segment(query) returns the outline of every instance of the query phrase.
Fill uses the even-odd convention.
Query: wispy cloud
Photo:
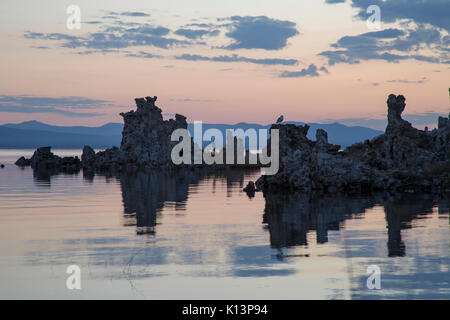
[[[189,98],[173,98],[169,100],[175,102],[203,102],[201,103],[208,102],[215,102],[218,100],[211,99],[207,99]]]
[[[46,50],[51,48],[47,46],[46,46],[30,46],[30,48],[37,49]]]
[[[426,82],[427,81],[427,77],[423,77],[419,80],[411,80],[401,79],[391,80],[387,80],[388,83],[395,83],[412,84],[422,84]]]
[[[190,39],[197,39],[201,38],[205,36],[216,36],[220,34],[219,30],[210,30],[198,29],[180,28],[173,33],[177,35],[183,36]]]
[[[93,20],[89,21],[83,21],[83,23],[88,24],[94,25],[101,24],[102,22],[98,20]]]
[[[150,15],[150,14],[143,12],[132,11],[118,12],[111,11],[107,13],[109,14],[107,15],[114,16],[119,16],[136,17],[149,17]]]
[[[280,77],[285,78],[291,78],[310,77],[317,77],[320,75],[318,71],[319,70],[316,65],[312,64],[311,64],[306,68],[304,68],[299,71],[283,71],[280,75]],[[325,72],[328,73],[328,71]]]
[[[320,71],[324,71],[323,72],[328,74],[329,73],[328,69],[324,66],[321,66],[323,67],[320,67]]]
[[[102,113],[92,112],[75,112],[75,110],[90,110],[111,105],[109,101],[103,100],[92,99],[74,96],[72,97],[46,97],[22,95],[0,95],[0,112],[34,113],[53,113],[60,114],[71,117],[90,117],[103,115]]]
[[[148,59],[159,58],[163,58],[163,56],[159,55],[152,54],[144,51],[141,51],[137,53],[130,53],[126,54],[126,56],[131,57],[144,58]]]
[[[179,60],[200,61],[228,62],[243,62],[264,65],[294,65],[298,64],[298,60],[294,59],[267,58],[259,58],[261,59],[254,58],[250,58],[236,55],[236,54],[229,56],[225,56],[227,55],[209,57],[207,56],[186,54],[182,54],[174,57]]]
[[[172,38],[166,36],[170,33],[170,29],[162,26],[156,26],[146,23],[129,26],[117,25],[102,25],[99,31],[88,33],[83,36],[76,36],[59,33],[43,33],[26,31],[24,35],[26,39],[55,41],[59,43],[59,46],[66,48],[79,49],[120,49],[134,47],[150,46],[165,49],[171,48],[175,46],[183,46],[192,45],[191,41]]]
[[[153,47],[159,49],[169,49],[177,47],[209,46],[211,50],[224,49],[228,50],[247,49],[279,50],[287,46],[288,39],[299,34],[295,22],[274,19],[266,16],[253,17],[249,16],[235,16],[224,18],[215,18],[214,23],[191,23],[179,28],[174,31],[164,26],[153,24],[139,20],[150,15],[144,12],[118,12],[110,11],[101,19],[87,21],[96,27],[96,31],[78,35],[62,33],[46,33],[31,31],[25,31],[24,37],[31,40],[44,42],[35,47],[50,48],[49,43],[53,42],[59,47],[73,49],[73,53],[81,55],[121,53],[125,56],[145,59],[162,58],[174,58],[178,60],[193,61],[232,62],[241,62],[262,65],[276,65],[293,66],[299,63],[298,59],[250,57],[235,54],[231,55],[216,55],[210,56],[187,53],[174,56],[165,56],[160,53],[150,53],[145,50],[138,50],[144,47]],[[210,37],[218,37],[219,41],[226,39],[231,40],[231,43],[220,45],[208,43]],[[219,38],[220,33],[224,36]]]
[[[183,27],[191,27],[208,28],[215,28],[216,26],[216,24],[212,23],[190,23],[188,24],[187,24]]]

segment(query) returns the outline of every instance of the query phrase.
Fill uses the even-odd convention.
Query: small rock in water
[[[14,163],[20,167],[30,166],[35,170],[39,170],[43,171],[48,170],[56,170],[63,171],[69,173],[73,173],[78,172],[81,168],[81,160],[77,157],[64,157],[62,158],[56,155],[51,152],[51,147],[39,147],[34,153],[30,160],[22,156]]]
[[[21,157],[15,162],[15,166],[16,165],[20,167],[30,166],[31,165],[31,161],[30,159],[26,159],[26,158],[22,156],[23,157]]]
[[[243,190],[245,192],[246,192],[249,197],[254,197],[256,189],[255,184],[253,181],[249,181],[247,185]]]
[[[2,164],[1,163],[0,168],[4,168],[5,166],[6,165]]]

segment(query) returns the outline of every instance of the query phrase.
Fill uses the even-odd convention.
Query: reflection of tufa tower
[[[243,139],[237,137],[233,135],[231,131],[227,131],[226,146],[226,163],[229,164],[245,164],[245,156],[246,154],[245,147]]]

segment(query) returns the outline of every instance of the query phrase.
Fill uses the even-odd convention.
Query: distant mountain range
[[[99,149],[103,149],[120,145],[123,124],[117,123],[109,123],[99,127],[75,126],[56,126],[50,125],[36,121],[28,121],[17,124],[10,124],[0,125],[0,148],[4,148],[8,149],[15,148],[36,148],[42,146],[52,146],[53,148],[68,149],[80,149],[85,145],[89,145],[94,148]],[[337,123],[324,124],[308,123],[311,127],[308,136],[311,140],[315,140],[315,133],[318,128],[323,129],[328,132],[329,142],[335,144],[345,147],[357,142],[372,138],[384,132],[364,127],[356,126],[347,126]],[[225,137],[226,129],[236,129],[240,128],[246,130],[250,128],[259,129],[268,129],[271,125],[265,125],[246,123],[240,123],[231,125],[227,124],[211,124],[203,123],[203,131],[212,128],[219,129]],[[188,129],[193,136],[193,125],[189,124]],[[301,122],[285,122],[300,125],[305,125]]]
[[[316,129],[324,129],[328,134],[328,139],[330,143],[339,145],[344,148],[358,142],[373,138],[374,137],[384,133],[384,132],[365,127],[357,126],[347,126],[337,123],[324,124],[312,123],[307,123],[310,127],[308,134],[308,138],[315,141]],[[207,124],[203,123],[202,128],[204,131],[210,128],[214,128],[219,129],[224,137],[226,137],[226,129],[236,129],[240,128],[244,130],[251,128],[258,130],[261,129],[270,129],[270,125],[265,125],[246,123],[238,123],[233,125],[225,124]],[[306,125],[302,122],[282,122],[285,124]],[[189,124],[188,129],[191,135],[193,135],[193,124]],[[217,147],[221,147],[218,143]],[[260,146],[264,148],[264,145]]]
[[[111,123],[98,127],[75,126],[71,127],[49,125],[36,121],[29,121],[17,124],[6,124],[0,126],[0,148],[36,148],[40,146],[51,146],[54,148],[79,149],[86,145],[90,145],[94,148],[104,149],[116,145],[120,145],[123,125],[118,123]]]

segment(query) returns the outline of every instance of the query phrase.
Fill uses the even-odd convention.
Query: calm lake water
[[[7,164],[0,172],[0,298],[52,298],[75,299],[95,298],[154,299],[366,299],[417,298],[450,299],[450,265],[449,196],[413,195],[395,196],[384,194],[367,197],[315,197],[278,195],[265,197],[260,193],[250,200],[241,190],[249,180],[255,180],[259,175],[258,171],[230,171],[208,175],[192,172],[175,176],[166,176],[160,173],[108,177],[104,176],[84,177],[82,173],[74,175],[58,175],[34,174],[30,168],[19,169],[12,164],[20,155],[31,156],[32,150],[0,150],[0,163]],[[74,264],[81,268],[81,290],[67,290],[66,285],[66,267]],[[377,265],[381,272],[381,290],[367,289],[367,267]],[[53,150],[57,155],[80,155],[79,151]]]

